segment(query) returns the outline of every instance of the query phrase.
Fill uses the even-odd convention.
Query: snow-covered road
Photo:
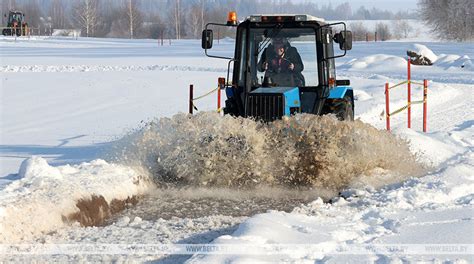
[[[428,134],[421,133],[421,105],[413,108],[413,130],[406,129],[406,114],[395,115],[392,120],[393,133],[409,141],[410,150],[427,169],[421,177],[411,178],[415,173],[402,175],[401,180],[379,189],[373,187],[387,182],[383,175],[392,175],[386,170],[374,170],[375,174],[354,177],[354,182],[342,192],[342,196],[325,203],[318,196],[329,198],[332,194],[315,191],[297,195],[286,190],[266,189],[247,192],[227,189],[190,188],[185,190],[157,189],[151,182],[150,169],[117,158],[117,150],[125,145],[137,155],[123,155],[148,162],[143,142],[151,142],[173,157],[180,157],[180,131],[190,142],[204,130],[191,123],[175,128],[173,124],[180,116],[162,120],[162,124],[176,130],[156,130],[160,137],[147,138],[144,130],[151,121],[172,116],[187,109],[187,86],[192,83],[198,95],[213,88],[218,77],[225,76],[226,61],[204,58],[198,41],[172,42],[171,46],[159,46],[153,40],[71,39],[34,39],[13,41],[7,38],[0,38],[0,99],[0,243],[67,244],[203,244],[249,246],[262,255],[239,254],[209,255],[1,255],[0,259],[18,261],[159,261],[173,263],[187,260],[192,263],[229,262],[247,263],[266,262],[327,262],[331,263],[428,261],[473,262],[474,226],[474,94],[474,46],[470,44],[438,43],[423,43],[437,55],[438,63],[431,67],[413,66],[413,79],[430,79],[428,98]],[[412,43],[384,42],[380,43],[356,43],[348,56],[338,61],[338,74],[351,80],[356,96],[356,118],[379,129],[383,129],[386,121],[380,116],[384,108],[383,84],[388,81],[395,84],[405,77],[404,55]],[[333,252],[338,246],[377,245],[458,245],[456,252],[431,247],[418,254],[390,253],[382,254],[370,253],[353,256]],[[84,227],[70,221],[77,220],[77,201],[90,201],[92,195],[101,196],[104,202],[100,213],[112,217],[101,226]],[[239,127],[230,120],[218,121],[204,115],[201,120],[214,124],[214,133],[228,129],[239,132]],[[264,256],[267,245],[300,246],[286,254]],[[391,93],[393,109],[404,104],[406,91],[402,90]],[[208,97],[197,103],[200,111],[215,109],[215,98]],[[215,50],[222,54],[232,53],[232,41],[222,41]],[[244,135],[255,144],[261,144],[261,138],[249,133]],[[135,206],[123,202],[132,197],[143,200]],[[421,88],[413,88],[414,99],[422,96]],[[116,214],[114,203],[129,209]],[[307,245],[325,249],[327,253],[314,251]],[[179,145],[168,146],[164,140],[175,140]],[[248,123],[246,131],[261,131]],[[392,148],[387,141],[372,143]],[[190,165],[178,167],[183,170],[195,169]],[[382,147],[375,155],[385,155]],[[134,142],[139,151],[126,143]]]

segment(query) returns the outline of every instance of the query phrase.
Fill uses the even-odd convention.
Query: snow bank
[[[355,100],[360,102],[369,100],[373,98],[371,95],[364,91],[360,90],[354,90],[354,98]]]
[[[354,72],[365,72],[391,74],[396,73],[404,73],[406,76],[407,65],[407,61],[404,57],[382,54],[377,54],[351,60],[341,65],[339,69]],[[470,71],[474,70],[474,64],[468,55],[461,56],[452,54],[450,55],[442,54],[438,56],[425,46],[419,44],[415,44],[416,50],[424,56],[428,57],[434,64],[428,67],[422,67],[412,66],[412,74],[418,74],[424,76],[429,76],[429,78],[437,78],[430,76],[439,72],[448,70],[453,72],[466,71]]]
[[[375,69],[379,71],[385,71],[389,72],[395,70],[406,69],[407,64],[406,59],[397,56],[381,54],[377,54],[358,59],[354,59],[340,66],[342,67],[340,68],[351,71],[364,70],[373,70]]]
[[[125,200],[130,197],[142,194],[149,189],[150,185],[145,174],[136,169],[120,165],[108,163],[102,160],[97,160],[72,166],[68,165],[56,167],[50,166],[45,159],[38,157],[32,157],[24,161],[21,166],[19,172],[21,179],[14,181],[3,189],[0,193],[0,242],[11,242],[29,238],[49,231],[56,230],[65,225],[64,221],[70,215],[78,212],[77,202],[81,200],[85,201],[90,200],[92,196],[102,197],[109,205],[115,200]]]
[[[470,129],[466,131],[458,132],[435,132],[428,135],[426,134],[420,133],[410,129],[404,128],[399,128],[395,130],[395,132],[410,142],[410,149],[415,153],[419,153],[418,157],[420,161],[432,167],[437,167],[442,166],[444,162],[456,157],[460,153],[462,153],[467,144],[462,141],[465,140],[469,140],[474,132],[474,129]]]
[[[472,59],[468,56],[466,55],[462,56],[456,55],[451,55],[441,54],[438,58],[436,65],[443,68],[451,70],[462,68],[463,69],[471,71],[474,71],[474,63]]]

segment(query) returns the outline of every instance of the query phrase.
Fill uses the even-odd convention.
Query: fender
[[[353,98],[353,92],[352,87],[348,86],[338,86],[330,90],[330,95],[329,93],[328,99],[342,99],[347,94]]]

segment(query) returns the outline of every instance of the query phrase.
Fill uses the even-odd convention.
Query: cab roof
[[[297,21],[315,21],[320,23],[325,24],[325,19],[310,15],[304,14],[254,14],[249,16],[245,19],[251,22],[266,22],[261,19],[265,17],[271,20],[273,20],[278,17],[285,18],[294,18],[296,22]]]

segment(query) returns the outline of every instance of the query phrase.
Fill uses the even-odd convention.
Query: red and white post
[[[427,133],[427,95],[428,81],[425,79],[423,82],[423,132]]]
[[[220,113],[221,109],[221,89],[219,86],[217,93],[217,112]]]
[[[385,86],[385,91],[386,109],[386,128],[389,132],[390,130],[390,117],[389,100],[389,83],[386,83]]]
[[[189,114],[193,114],[193,86],[192,83],[189,87]]]
[[[408,120],[407,123],[408,128],[411,128],[411,63],[410,58],[408,58],[407,63],[407,107],[408,105],[407,112],[407,116]]]
[[[225,85],[225,78],[221,77],[219,77],[218,79],[218,83],[217,100],[217,112],[220,113],[221,111],[221,90],[224,89]]]

